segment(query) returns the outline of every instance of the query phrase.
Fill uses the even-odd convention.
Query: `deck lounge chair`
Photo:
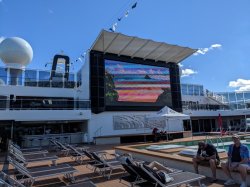
[[[13,187],[13,186],[7,183],[7,182],[2,179],[0,179],[0,186],[3,187]]]
[[[250,132],[250,127],[248,126],[246,130],[246,132]]]
[[[56,144],[56,150],[61,152],[59,153],[64,156],[68,156],[68,155],[70,151],[71,150],[60,142],[55,140],[53,141],[54,140],[49,140],[54,143],[55,146]]]
[[[123,180],[130,183],[132,187],[133,186],[136,184],[142,183],[147,181],[145,181],[145,180],[140,177],[140,176],[130,165],[126,164],[122,164],[123,167],[127,173],[123,176],[120,179],[120,184],[122,180]]]
[[[65,186],[66,187],[96,187],[96,185],[91,181],[87,181],[85,182],[77,183]]]
[[[72,157],[71,158],[75,160],[75,161],[80,163],[81,165],[85,156],[86,158],[86,154],[82,151],[76,148],[71,145],[67,145],[67,146],[70,150],[68,154]]]
[[[2,170],[0,173],[0,186],[11,187],[26,187],[18,181],[12,177],[11,177],[4,172]]]
[[[93,165],[95,167],[94,171],[95,173],[98,169],[99,171],[98,173],[102,175],[108,179],[110,179],[110,177],[112,173],[113,170],[118,169],[123,169],[123,168],[120,162],[116,160],[111,160],[113,161],[107,160],[105,160],[96,153],[94,152],[92,152],[92,155],[94,159],[95,159],[97,163]],[[109,171],[108,175],[107,173],[106,175],[106,171]]]
[[[83,151],[87,158],[89,158],[89,161],[87,161],[86,166],[87,168],[91,169],[93,168],[87,166],[92,166],[97,163],[97,162],[92,155],[88,150],[83,150]]]
[[[101,163],[99,161],[94,158],[92,154],[94,153],[87,150],[88,149],[84,149],[82,150],[84,154],[85,154],[88,159],[89,157],[89,161],[87,161],[86,166],[88,169],[93,169],[94,171],[95,167],[95,164]],[[101,157],[103,157],[108,153],[105,151],[96,151],[98,152],[94,152],[96,153],[94,154],[101,155]],[[108,161],[113,161],[114,159],[107,160],[107,158],[104,158]]]
[[[78,171],[76,169],[72,167],[67,164],[63,164],[58,166],[50,166],[52,167],[46,166],[35,168],[27,168],[21,164],[14,160],[9,157],[8,158],[10,164],[20,173],[16,174],[16,178],[20,178],[18,179],[23,182],[32,186],[36,180],[36,179],[52,177],[60,175],[64,175],[65,177],[66,178],[74,182],[75,181],[74,176],[73,174]]]
[[[200,180],[205,178],[205,176],[193,173],[187,172],[170,173],[169,176],[172,177],[173,181],[171,181],[165,184],[162,181],[159,177],[147,169],[145,167],[142,163],[140,166],[136,166],[142,178],[143,178],[155,186],[168,187],[179,186],[183,184],[188,184],[192,182],[197,181],[199,182],[199,186],[201,186]]]
[[[16,152],[20,152],[24,155],[28,155],[39,154],[46,154],[49,152],[46,150],[41,150],[40,148],[36,148],[22,149],[16,144],[14,144],[14,143],[10,141],[9,143],[8,150],[12,150],[13,148]]]
[[[14,149],[10,149],[9,152],[10,156],[14,158],[14,159],[19,161],[20,162],[25,163],[23,164],[28,165],[28,163],[35,162],[51,161],[53,165],[56,165],[56,162],[58,158],[57,156],[46,156],[46,154],[41,154],[27,155],[23,155],[22,152],[19,151]]]

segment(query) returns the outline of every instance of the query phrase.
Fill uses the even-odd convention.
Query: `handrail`
[[[209,140],[211,144],[213,144],[212,140],[208,134],[207,133],[205,142],[207,143]]]
[[[103,127],[102,125],[101,127],[100,127],[94,132],[95,136],[95,137],[100,136],[101,136],[102,132],[101,131]]]
[[[216,145],[217,149],[219,147],[219,143],[221,143],[223,147],[224,150],[225,148],[225,146],[223,141],[221,137],[219,136],[217,136],[216,141],[217,147]],[[207,143],[209,140],[211,144],[214,144],[210,136],[207,134],[206,137],[206,141],[205,139],[206,143]]]

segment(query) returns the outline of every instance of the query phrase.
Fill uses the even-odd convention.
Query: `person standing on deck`
[[[228,155],[228,160],[226,163],[222,163],[221,166],[224,172],[229,178],[224,184],[225,185],[231,185],[236,183],[233,179],[231,173],[231,171],[235,170],[239,171],[242,179],[241,186],[239,187],[247,187],[247,180],[246,182],[247,176],[247,170],[250,170],[250,156],[248,147],[240,142],[240,137],[236,134],[235,133],[232,137],[234,144],[233,144],[229,146]]]
[[[198,164],[201,163],[209,163],[212,173],[213,177],[211,181],[211,183],[213,183],[217,181],[216,176],[216,165],[219,165],[220,161],[220,159],[217,151],[214,145],[207,143],[203,142],[205,141],[201,141],[199,142],[198,143],[198,149],[197,154],[193,159],[193,165],[196,173],[198,174]]]

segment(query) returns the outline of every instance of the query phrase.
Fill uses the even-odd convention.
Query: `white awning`
[[[136,57],[141,58],[145,60],[148,59],[156,61],[162,61],[167,63],[170,62],[178,63],[189,56],[196,52],[196,49],[192,49],[187,47],[183,47],[175,45],[171,45],[166,43],[153,41],[148,39],[143,39],[136,37],[128,36],[120,33],[110,32],[102,30],[98,37],[94,43],[90,50],[93,50],[106,53],[110,53],[120,55],[130,56],[132,58]]]

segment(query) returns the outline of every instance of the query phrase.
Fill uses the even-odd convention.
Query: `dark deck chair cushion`
[[[165,176],[163,172],[156,172],[156,171],[145,164],[143,164],[143,167],[148,171],[153,174],[153,176],[164,184],[166,183]]]
[[[156,180],[153,180],[151,176],[146,173],[140,166],[135,165],[131,165],[131,166],[141,178],[149,182],[149,183],[153,183],[154,185],[155,181]]]
[[[124,164],[122,164],[123,168],[132,176],[137,177],[138,174],[137,174],[131,166]]]
[[[133,160],[131,158],[127,157],[126,162],[129,166],[130,165],[135,164]]]

